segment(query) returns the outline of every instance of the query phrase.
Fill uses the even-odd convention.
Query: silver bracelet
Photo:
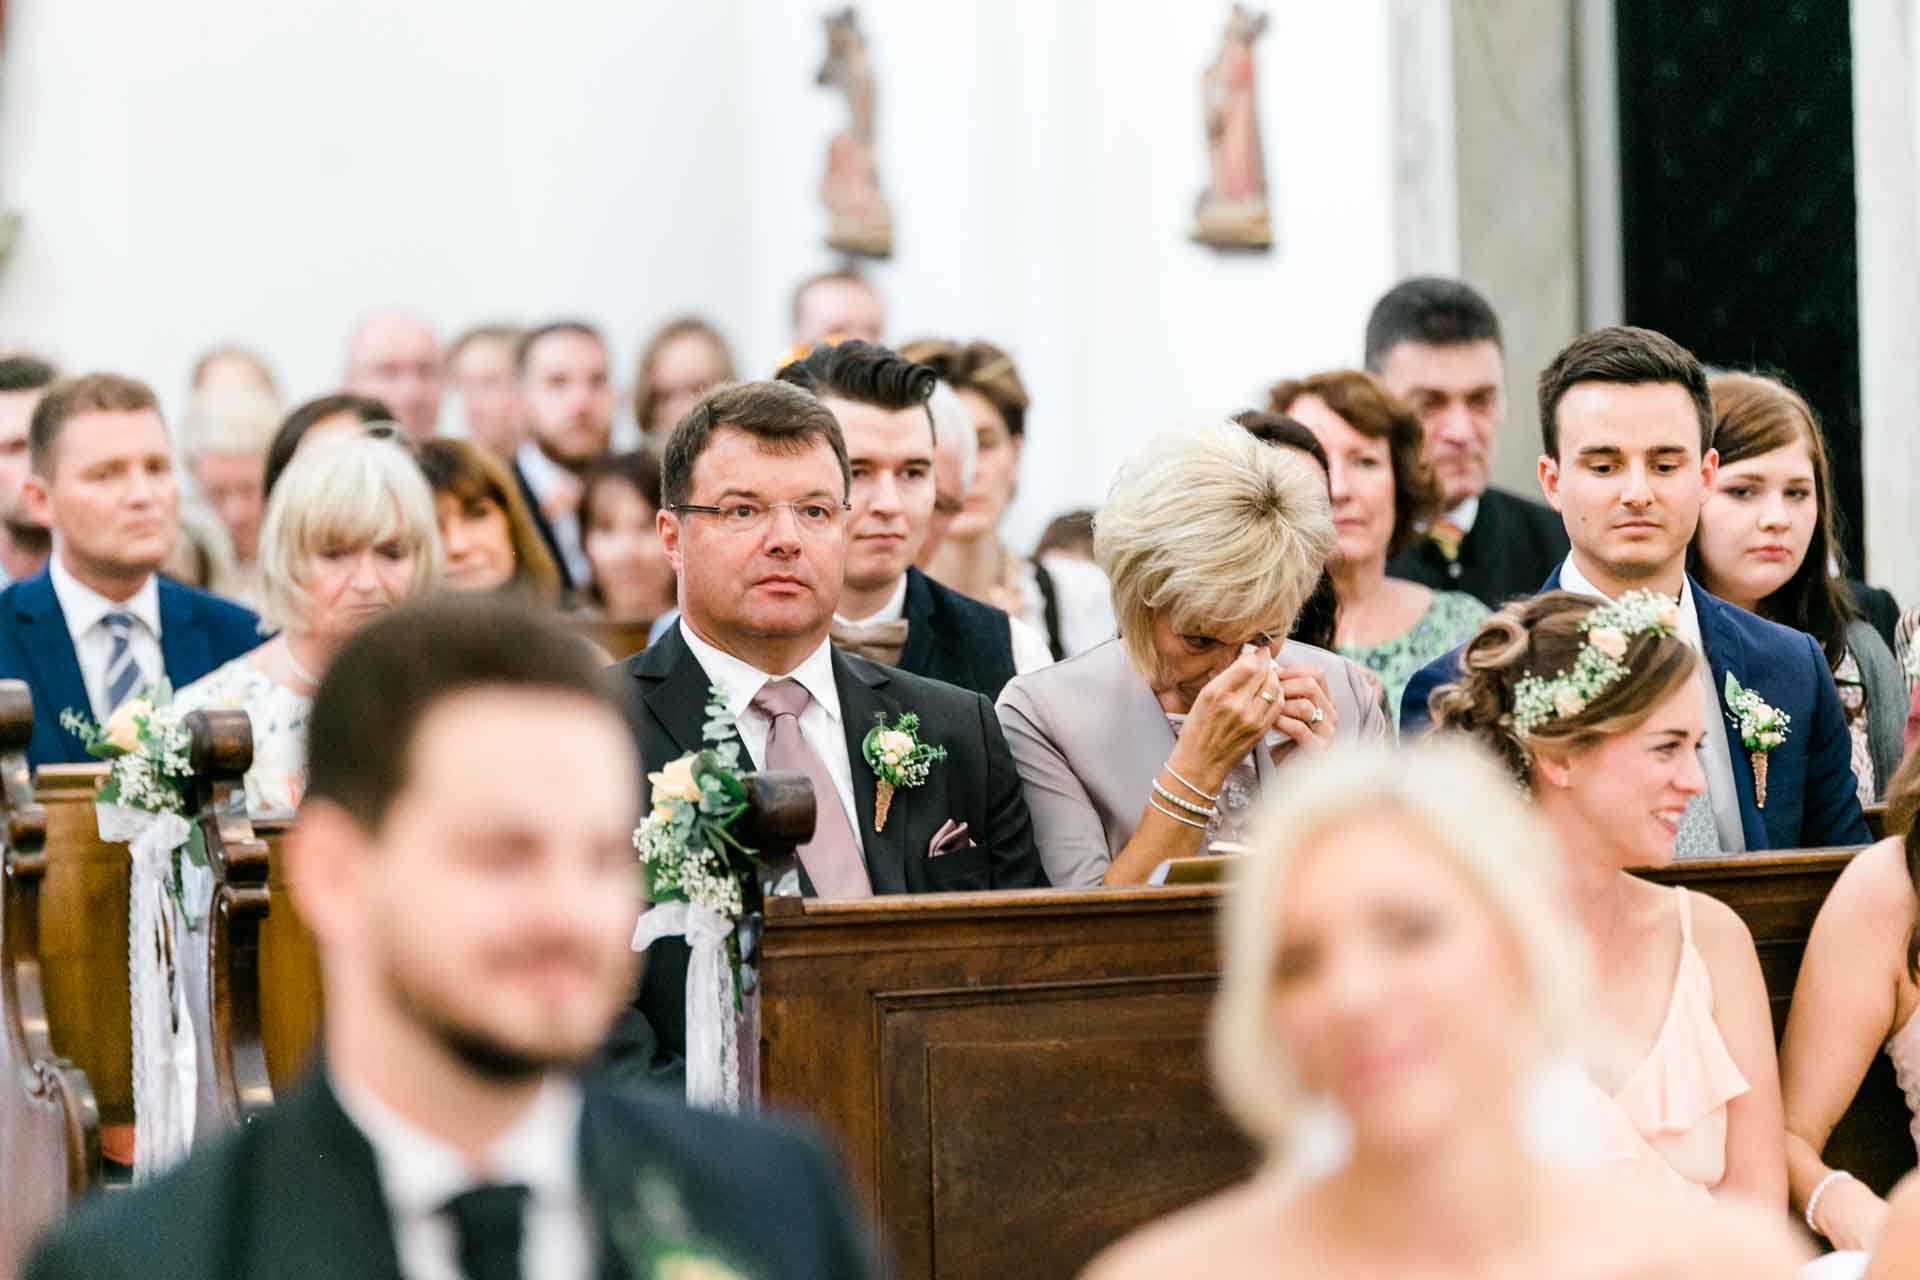
[[[1154,810],[1171,819],[1182,824],[1198,830],[1206,830],[1208,824],[1194,821],[1162,806],[1154,798],[1150,797],[1149,804]]]
[[[1159,797],[1187,812],[1197,816],[1210,819],[1219,816],[1216,808],[1198,805],[1175,795],[1155,778],[1152,782],[1152,790]]]
[[[1815,1223],[1815,1213],[1818,1202],[1825,1191],[1836,1181],[1854,1177],[1847,1170],[1832,1170],[1817,1183],[1808,1198],[1804,1215],[1807,1228],[1814,1234],[1825,1238],[1825,1234]]]
[[[1205,801],[1210,804],[1218,802],[1219,792],[1208,793],[1193,784],[1174,769],[1169,761],[1162,766],[1167,774],[1196,795],[1200,796]]]

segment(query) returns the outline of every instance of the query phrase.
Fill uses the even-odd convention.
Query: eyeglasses
[[[833,529],[851,508],[848,504],[817,500],[775,503],[739,500],[722,505],[675,504],[668,509],[683,514],[704,514],[716,517],[727,533],[759,532],[768,526],[776,510],[785,509],[791,513],[797,526],[803,533],[822,534]]]

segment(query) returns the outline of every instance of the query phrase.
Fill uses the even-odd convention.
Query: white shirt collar
[[[488,1150],[483,1169],[475,1169],[457,1149],[403,1117],[366,1090],[329,1071],[329,1082],[344,1111],[367,1139],[376,1158],[383,1194],[397,1221],[437,1214],[452,1197],[485,1182],[525,1184],[536,1202],[570,1204],[580,1197],[579,1131],[582,1102],[578,1084],[562,1074],[549,1074],[523,1115]]]
[[[1445,518],[1461,530],[1463,535],[1473,528],[1482,496],[1475,494],[1463,500],[1445,514]]]
[[[903,572],[894,590],[884,605],[870,616],[860,619],[850,619],[836,612],[835,620],[845,625],[857,626],[896,621],[903,617],[908,584],[907,574]]]
[[[1682,638],[1697,651],[1704,652],[1701,633],[1689,578],[1683,574],[1681,590],[1678,597],[1679,630]],[[1614,598],[1599,589],[1580,571],[1570,553],[1560,571],[1560,586],[1562,590],[1608,599]]]
[[[57,548],[49,560],[49,578],[70,634],[76,639],[90,632],[109,612],[124,611],[136,618],[157,638],[161,633],[156,574],[150,574],[140,588],[126,602],[114,602],[82,583],[68,571]]]
[[[823,638],[818,648],[785,677],[771,675],[707,643],[696,634],[683,615],[678,624],[681,634],[713,685],[718,686],[725,697],[729,714],[738,719],[747,708],[754,695],[771,679],[790,678],[801,684],[834,722],[839,723],[841,711],[832,664],[830,638]]]
[[[543,498],[561,481],[569,478],[568,472],[546,455],[532,439],[523,441],[516,454],[515,459],[529,487],[537,498]]]

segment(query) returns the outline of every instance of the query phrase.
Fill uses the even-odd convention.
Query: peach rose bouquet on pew
[[[184,902],[182,861],[202,869],[208,865],[203,833],[191,819],[191,738],[182,713],[172,705],[172,688],[164,679],[125,700],[102,725],[68,707],[58,717],[63,728],[79,737],[90,756],[110,763],[108,778],[96,794],[96,807],[115,807],[149,815],[174,815],[180,822],[160,824],[166,833],[178,833],[181,842],[172,849],[167,888],[184,915],[189,930],[198,928]],[[120,839],[113,835],[103,828],[102,838]]]
[[[684,936],[691,951],[687,981],[687,1101],[737,1110],[739,1096],[737,1016],[743,1009],[740,928],[751,900],[756,901],[761,860],[731,830],[749,805],[740,769],[741,746],[722,694],[710,688],[702,734],[706,747],[673,760],[649,776],[651,810],[633,835],[649,906],[637,923],[632,946],[641,951],[661,937]]]

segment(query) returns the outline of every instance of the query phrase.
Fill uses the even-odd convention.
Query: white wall
[[[378,305],[419,305],[447,330],[478,320],[580,313],[603,322],[627,363],[648,328],[669,313],[698,306],[734,338],[746,371],[763,372],[786,343],[786,296],[795,278],[831,263],[816,189],[841,102],[812,83],[824,49],[823,0],[548,0],[309,0],[298,7],[247,0],[13,0],[0,113],[0,200],[26,212],[27,232],[0,282],[0,339],[48,350],[73,367],[117,367],[149,378],[177,405],[190,359],[211,342],[239,337],[266,351],[295,399],[328,389],[339,372],[341,338],[356,313]],[[861,14],[880,69],[881,178],[896,210],[895,258],[872,271],[892,301],[894,336],[992,336],[1015,352],[1035,399],[1015,540],[1026,542],[1055,510],[1100,499],[1112,467],[1158,429],[1252,405],[1272,378],[1357,361],[1366,308],[1394,275],[1394,206],[1386,0],[1276,5],[1261,47],[1262,120],[1279,243],[1268,256],[1224,256],[1186,240],[1193,198],[1206,180],[1199,83],[1229,6],[1198,0],[989,0],[952,4],[867,0]]]

